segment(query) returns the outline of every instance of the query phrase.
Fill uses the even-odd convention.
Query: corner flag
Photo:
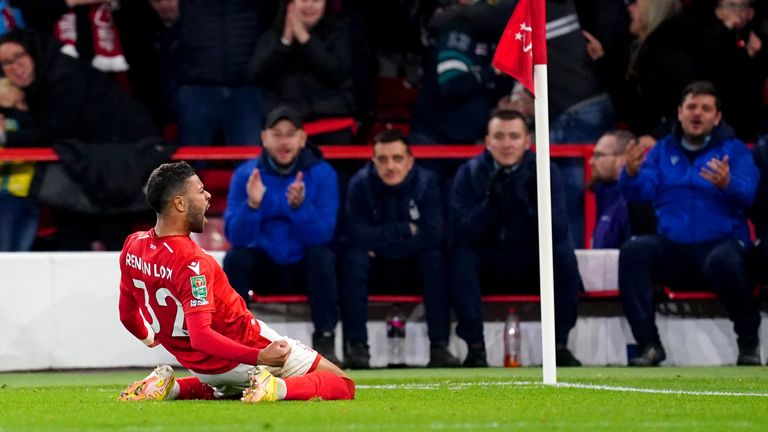
[[[536,148],[537,196],[541,307],[543,378],[544,384],[556,384],[554,285],[553,263],[550,164],[547,72],[546,25],[545,0],[520,0],[517,4],[498,44],[493,61],[495,67],[516,79],[535,96],[535,136]]]
[[[545,8],[543,0],[519,0],[497,46],[493,60],[493,65],[500,70],[516,79],[534,95],[533,70],[534,64],[547,64],[546,33]]]

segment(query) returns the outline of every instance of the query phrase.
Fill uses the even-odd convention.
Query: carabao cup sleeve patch
[[[199,276],[194,276],[190,277],[190,281],[192,290],[192,295],[197,299],[202,300],[206,300],[207,296],[207,291],[206,278],[203,274]]]

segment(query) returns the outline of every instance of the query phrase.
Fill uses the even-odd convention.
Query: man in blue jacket
[[[623,193],[628,202],[652,202],[658,221],[658,234],[635,237],[621,247],[619,263],[619,285],[623,307],[639,349],[639,355],[630,361],[631,366],[656,366],[666,358],[655,322],[653,299],[654,285],[662,284],[677,289],[711,289],[720,297],[734,325],[739,351],[737,363],[741,365],[760,365],[758,346],[759,313],[753,300],[746,259],[750,239],[746,217],[755,195],[759,174],[748,149],[722,120],[720,100],[714,87],[710,82],[694,82],[685,89],[678,110],[678,123],[672,133],[660,140],[647,154],[641,145],[629,145],[625,164],[620,181]]]
[[[429,337],[431,343],[429,367],[451,367],[459,365],[459,360],[448,351],[450,324],[448,292],[445,281],[441,248],[443,224],[440,190],[436,176],[429,171],[416,165],[408,142],[397,130],[385,130],[375,137],[372,162],[358,172],[350,181],[346,204],[346,210],[349,247],[344,260],[344,281],[341,298],[341,308],[345,345],[345,366],[352,368],[369,368],[369,356],[366,327],[367,297],[369,290],[376,290],[376,282],[383,282],[382,291],[390,294],[399,293],[414,280],[422,287]]]
[[[224,258],[223,267],[233,287],[248,302],[250,298],[248,290],[276,293],[293,293],[306,287],[314,326],[313,347],[332,362],[339,363],[334,354],[334,331],[338,318],[335,255],[328,245],[333,238],[339,202],[336,173],[315,147],[305,147],[307,139],[300,114],[290,107],[278,107],[267,114],[262,139],[264,150],[259,158],[245,162],[234,172],[230,185],[227,207],[224,216],[226,237],[232,246]]]
[[[502,110],[492,114],[485,139],[486,152],[460,166],[454,182],[451,203],[454,250],[451,288],[454,299],[458,321],[457,334],[468,343],[468,354],[464,362],[465,366],[479,367],[487,365],[483,331],[481,294],[539,293],[538,236],[538,219],[535,160],[530,148],[532,139],[524,117],[519,112]],[[581,364],[566,347],[569,334],[576,322],[578,301],[581,280],[566,217],[564,191],[557,167],[551,165],[551,183],[556,342],[556,358],[558,366],[577,366]]]

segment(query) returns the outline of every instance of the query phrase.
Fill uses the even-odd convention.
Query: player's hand
[[[271,366],[282,367],[289,356],[291,351],[291,347],[286,340],[279,340],[271,343],[265,348],[260,351],[257,360],[257,364],[261,364]]]
[[[409,223],[409,227],[411,234],[411,236],[414,237],[418,234],[419,230],[418,225],[412,222]]]
[[[729,155],[725,155],[721,160],[715,157],[708,161],[706,166],[701,168],[699,175],[709,181],[715,186],[724,190],[729,186],[730,180]]]
[[[147,347],[152,348],[157,347],[155,346],[159,345],[159,341],[155,339],[155,334],[153,331],[149,331],[147,338],[143,339],[142,341]]]
[[[263,199],[266,189],[266,188],[262,181],[259,168],[255,168],[252,172],[246,184],[246,188],[248,199],[248,204],[251,208],[258,209]]]
[[[587,52],[590,58],[595,61],[603,57],[605,53],[602,43],[596,38],[588,32],[586,30],[582,30],[582,34],[586,40],[586,46]]]
[[[303,174],[300,170],[296,176],[295,180],[288,187],[286,191],[286,198],[289,205],[293,208],[297,208],[302,205],[305,197],[305,185],[303,181]]]
[[[647,150],[651,148],[655,142],[650,136],[650,140],[643,140],[643,136],[639,141],[632,140],[627,145],[625,155],[626,163],[625,168],[629,177],[635,177],[638,173],[642,164],[646,160]]]

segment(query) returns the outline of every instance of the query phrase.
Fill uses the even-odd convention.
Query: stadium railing
[[[257,157],[261,152],[261,146],[187,146],[179,147],[172,157],[173,160],[200,160],[205,161],[228,160],[242,160]],[[485,147],[481,145],[415,145],[411,147],[416,159],[468,159],[480,154]],[[0,161],[54,162],[58,160],[57,154],[50,148],[6,148],[0,150]],[[551,158],[582,158],[585,174],[585,184],[591,177],[591,169],[589,161],[595,146],[591,144],[557,144],[550,147]],[[369,160],[372,154],[371,145],[328,145],[320,147],[325,158],[329,160]],[[591,234],[595,225],[595,198],[593,193],[587,189],[584,199],[584,213],[585,225],[584,244],[588,246],[591,242]]]
[[[540,296],[533,294],[498,294],[496,295],[488,295],[482,296],[483,303],[499,303],[506,304],[529,303],[540,303]],[[251,297],[252,301],[256,303],[307,303],[309,298],[305,295],[294,294],[292,295],[261,295],[254,293]],[[377,294],[368,296],[369,303],[423,303],[423,296],[419,295],[395,295]],[[580,299],[585,300],[615,299],[618,298],[618,290],[611,290],[607,291],[589,291],[580,293]]]

